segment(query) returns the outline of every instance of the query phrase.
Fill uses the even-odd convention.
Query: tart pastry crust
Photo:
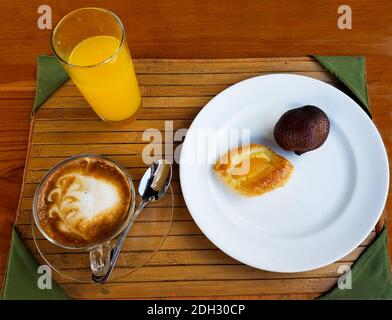
[[[235,190],[241,194],[247,196],[257,196],[273,190],[279,187],[284,186],[290,177],[293,170],[293,165],[286,159],[276,153],[266,146],[258,144],[252,144],[232,149],[228,152],[220,157],[219,161],[214,165],[214,169],[225,182]]]

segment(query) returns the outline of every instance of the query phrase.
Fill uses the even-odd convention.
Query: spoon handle
[[[94,282],[98,282],[100,283],[104,282],[110,277],[122,248],[127,235],[130,229],[138,217],[143,208],[147,205],[148,201],[143,200],[138,207],[135,212],[131,220],[127,226],[122,232],[119,237],[114,247],[111,251],[110,260],[109,266],[107,272],[102,276],[97,277],[99,276],[92,275],[92,278]]]

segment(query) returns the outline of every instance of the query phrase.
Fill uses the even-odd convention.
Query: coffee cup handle
[[[111,252],[110,243],[106,242],[90,250],[90,265],[93,275],[98,277],[102,276],[106,274],[109,268],[110,262],[110,256]]]

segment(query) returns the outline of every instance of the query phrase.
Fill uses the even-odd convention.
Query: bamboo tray
[[[294,58],[230,59],[208,60],[133,60],[143,95],[143,108],[133,123],[114,125],[100,121],[70,80],[50,97],[32,119],[29,146],[22,192],[18,210],[17,229],[36,258],[42,262],[33,241],[30,224],[32,199],[37,184],[45,173],[59,161],[71,155],[83,153],[95,153],[109,156],[127,168],[134,180],[139,180],[146,167],[140,154],[146,144],[142,138],[143,131],[149,128],[164,129],[165,120],[173,120],[174,130],[188,127],[201,108],[215,95],[230,85],[246,78],[273,72],[296,73],[319,79],[339,87],[339,82],[311,57]],[[216,248],[201,232],[193,221],[184,203],[178,177],[178,166],[174,165],[173,187],[175,207],[173,221],[169,234],[162,247],[146,266],[118,281],[102,285],[87,283],[78,283],[54,274],[56,280],[72,298],[88,299],[165,298],[195,298],[302,299],[314,298],[334,287],[340,274],[338,270],[341,265],[352,265],[377,234],[373,230],[368,238],[356,249],[340,261],[320,269],[302,273],[274,273],[255,269],[239,263]],[[150,207],[151,219],[140,223],[145,223],[146,237],[160,224],[153,218],[167,214],[167,207]]]

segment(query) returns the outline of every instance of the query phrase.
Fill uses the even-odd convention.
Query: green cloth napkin
[[[38,264],[22,242],[14,226],[11,242],[9,256],[3,289],[2,299],[7,300],[62,300],[69,299],[66,293],[52,280],[51,289],[40,289],[38,285],[39,276],[40,277],[44,275],[38,272]]]
[[[348,289],[342,290],[337,287],[320,298],[320,299],[325,300],[350,299],[392,299],[392,280],[389,260],[387,248],[387,236],[385,228],[372,244],[360,257],[355,263],[353,267],[351,276],[352,278],[352,289]]]
[[[52,56],[40,55],[37,59],[37,69],[36,86],[36,90],[34,104],[32,110],[32,115],[36,112],[47,98],[51,96],[61,85],[69,79],[69,77],[65,71],[62,65],[58,61],[56,57]]]
[[[385,229],[369,248],[365,251],[352,268],[352,290],[334,289],[320,298],[322,299],[364,299],[381,298],[392,299],[392,283],[388,255]],[[53,283],[53,290],[40,290],[37,285],[37,264],[23,244],[16,230],[14,230],[11,245],[3,290],[3,299],[64,299],[68,297],[61,288]],[[340,57],[314,56],[320,63],[345,84],[358,99],[363,108],[370,116],[370,111],[366,88],[365,69],[365,61],[363,57]],[[47,56],[40,56],[37,60],[37,88],[33,111],[37,111],[44,101],[69,78],[55,57]]]
[[[321,56],[315,55],[314,57],[329,71],[339,79],[353,94],[359,104],[371,118],[371,112],[368,99],[366,84],[366,71],[365,58],[361,56]]]

